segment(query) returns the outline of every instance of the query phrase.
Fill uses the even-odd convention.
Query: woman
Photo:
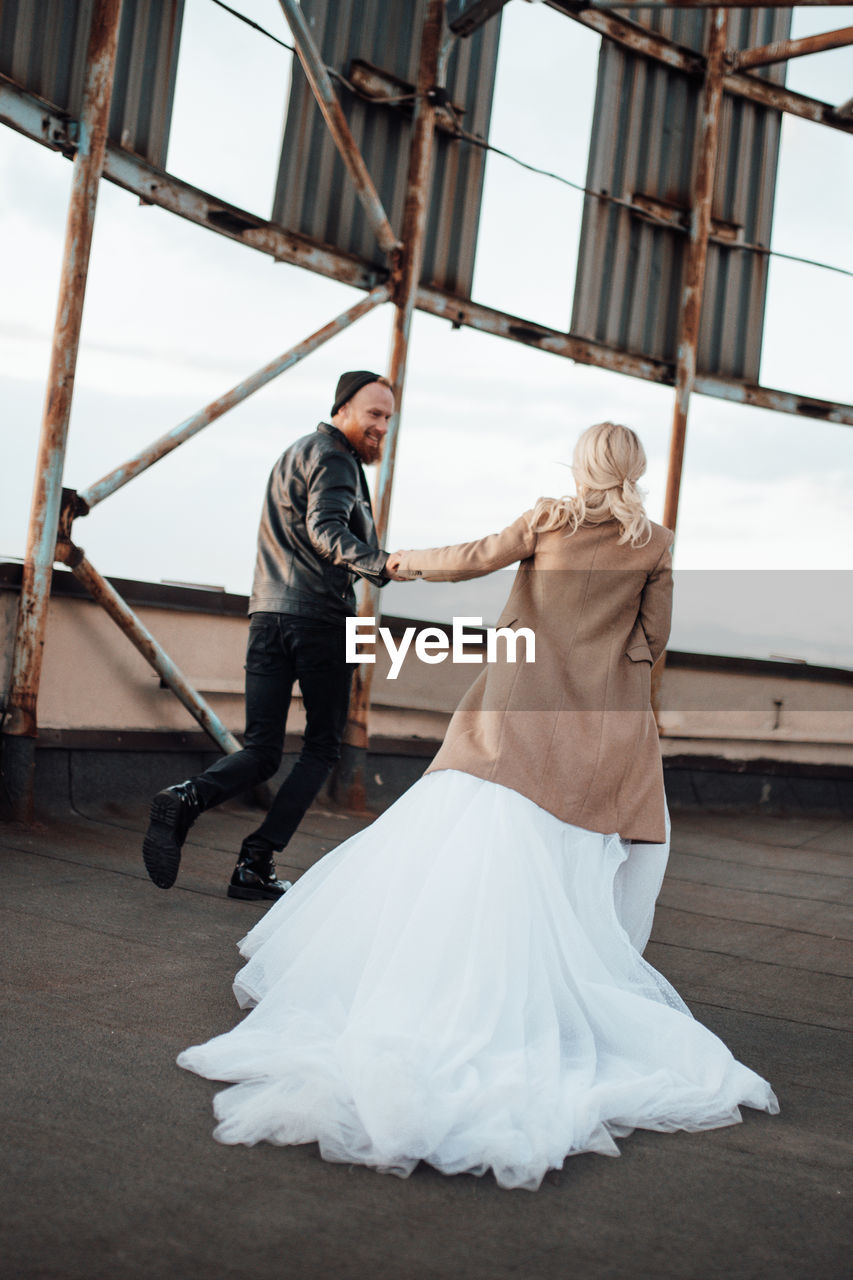
[[[237,1083],[216,1097],[217,1138],[226,1143],[318,1141],[323,1157],[407,1175],[421,1158],[445,1173],[493,1171],[501,1186],[533,1188],[570,1153],[619,1154],[614,1139],[636,1128],[696,1130],[738,1122],[740,1103],[775,1113],[779,1107],[768,1083],[737,1061],[714,1035],[695,1021],[671,985],[642,959],[668,851],[669,826],[650,690],[650,668],[667,643],[671,605],[671,532],[649,521],[635,484],[646,468],[642,445],[630,429],[606,422],[582,433],[573,458],[577,497],[542,500],[501,533],[459,546],[394,554],[388,567],[406,577],[462,581],[522,561],[499,625],[534,629],[535,661],[488,664],[459,705],[442,746],[426,775],[374,823],[313,866],[240,943],[248,962],[234,981],[238,1002],[253,1011],[233,1031],[180,1054],[178,1064],[210,1078]]]

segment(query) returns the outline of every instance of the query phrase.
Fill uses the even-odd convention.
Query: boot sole
[[[150,879],[158,887],[165,890],[171,888],[176,881],[181,859],[181,845],[177,843],[176,833],[180,818],[180,803],[173,795],[161,794],[154,797],[151,806],[149,827],[143,842],[143,860]]]
[[[284,896],[284,893],[271,892],[229,885],[227,891],[227,896],[236,899],[249,901],[272,900],[277,900]]]

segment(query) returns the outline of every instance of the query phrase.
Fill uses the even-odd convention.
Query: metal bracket
[[[351,59],[348,70],[348,80],[360,95],[379,105],[385,105],[409,116],[413,113],[416,94],[415,86],[361,59]],[[454,103],[446,89],[441,86],[436,86],[427,93],[427,100],[436,108],[435,127],[444,132],[458,137],[458,119],[465,115],[465,108]]]

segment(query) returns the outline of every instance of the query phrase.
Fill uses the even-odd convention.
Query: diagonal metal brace
[[[385,283],[373,289],[369,294],[326,325],[169,431],[131,459],[76,495],[76,514],[85,515],[98,503],[151,466],[246,398],[300,361],[335,335],[390,298],[392,288]]]
[[[83,550],[69,541],[61,541],[57,546],[57,558],[65,562],[79,581],[85,586],[95,601],[100,604],[196,720],[225,753],[231,754],[241,749],[239,741],[222,723],[208,704],[190,684],[179,668],[169,657],[139,618],[115,589],[88,561]]]
[[[796,39],[790,39],[744,50],[728,52],[726,60],[727,64],[732,70],[741,70],[765,66],[806,55],[847,46],[853,43],[853,26]]]
[[[301,64],[330,132],[356,188],[357,193],[381,248],[388,254],[394,254],[403,247],[395,235],[365,162],[351,132],[329,76],[304,15],[297,0],[279,0],[291,30]]]

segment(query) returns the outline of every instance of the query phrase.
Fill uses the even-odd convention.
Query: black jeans
[[[280,851],[288,842],[340,755],[340,747],[347,711],[353,666],[345,661],[345,632],[343,623],[329,623],[306,617],[273,613],[254,613],[250,620],[245,682],[246,728],[243,750],[223,757],[194,779],[205,810],[273,776],[282,758],[286,722],[294,683],[298,678],[306,715],[306,726],[301,754],[275,796],[272,807],[255,834]]]

